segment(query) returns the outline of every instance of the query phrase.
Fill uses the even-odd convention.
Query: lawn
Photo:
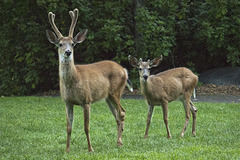
[[[240,104],[214,103],[194,103],[198,108],[198,114],[196,128],[197,136],[193,137],[191,133],[192,125],[192,118],[187,129],[184,138],[180,138],[180,133],[184,124],[185,118],[183,106],[180,102],[173,102],[169,104],[169,125],[172,136],[172,139],[168,140],[165,126],[163,120],[161,107],[155,107],[152,122],[149,131],[149,137],[144,139],[147,115],[147,106],[144,100],[123,99],[121,102],[126,111],[125,127],[123,134],[123,147],[117,147],[117,130],[116,123],[108,107],[103,100],[92,105],[91,109],[90,128],[90,136],[94,152],[88,153],[87,143],[83,125],[83,112],[81,107],[75,105],[74,112],[74,121],[70,153],[65,153],[66,141],[66,126],[65,107],[63,102],[60,98],[56,97],[2,97],[0,101],[0,159],[225,159],[240,159]]]

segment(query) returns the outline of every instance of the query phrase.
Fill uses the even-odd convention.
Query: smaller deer
[[[153,110],[155,105],[161,105],[163,110],[163,116],[164,122],[166,126],[167,132],[167,137],[171,139],[171,135],[168,124],[168,103],[175,100],[179,98],[184,106],[186,118],[185,119],[185,123],[180,136],[183,137],[190,118],[190,110],[193,116],[193,121],[192,132],[193,136],[196,136],[195,125],[196,125],[197,109],[191,101],[191,97],[198,82],[198,76],[192,73],[189,69],[182,67],[177,68],[168,70],[164,72],[159,73],[155,75],[150,75],[150,68],[158,66],[162,60],[162,56],[155,59],[151,61],[143,62],[141,57],[139,61],[133,56],[129,55],[128,59],[131,65],[139,69],[140,81],[141,91],[147,101],[149,110],[148,109],[147,125],[145,134],[145,138],[147,138],[150,124],[152,118]]]

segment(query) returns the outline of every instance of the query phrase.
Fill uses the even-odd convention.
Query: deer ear
[[[57,44],[59,41],[57,37],[54,32],[50,31],[51,30],[46,30],[46,35],[49,42],[53,44]]]
[[[153,67],[157,67],[160,63],[161,62],[163,57],[162,58],[162,54],[161,56],[156,58],[151,61],[150,62],[150,66]]]
[[[138,61],[136,58],[130,55],[129,54],[128,59],[130,64],[134,67],[138,67],[139,62]]]
[[[86,38],[86,36],[88,31],[89,30],[85,29],[83,31],[78,33],[74,38],[74,40],[73,38],[74,43],[79,43],[83,42]]]

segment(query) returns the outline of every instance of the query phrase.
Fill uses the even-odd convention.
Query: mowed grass
[[[90,129],[90,136],[94,152],[90,154],[88,151],[86,138],[83,125],[83,112],[81,106],[75,106],[74,111],[74,121],[70,153],[65,153],[66,141],[66,127],[65,106],[63,102],[60,98],[41,97],[4,97],[0,99],[0,159],[240,159],[240,104],[212,103],[194,103],[198,108],[197,123],[196,128],[197,136],[193,137],[191,133],[192,125],[192,117],[189,123],[184,138],[180,138],[180,133],[184,124],[185,116],[183,107],[180,102],[173,102],[169,104],[169,125],[172,136],[172,139],[168,140],[165,126],[163,120],[161,107],[156,106],[153,115],[148,138],[144,140],[144,134],[146,126],[147,112],[147,106],[144,100],[137,100],[125,99],[121,100],[122,105],[126,110],[125,128],[123,134],[123,147],[117,147],[117,128],[115,120],[106,103],[102,101],[93,104],[91,108]]]

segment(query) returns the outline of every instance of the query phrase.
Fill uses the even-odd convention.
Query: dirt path
[[[196,99],[192,98],[192,101],[195,102],[200,102],[219,103],[240,103],[240,87],[235,85],[218,86],[210,84],[206,84],[208,85],[203,85],[199,87],[196,88]],[[139,90],[136,90],[136,89],[132,92],[126,89],[122,97],[126,99],[144,99]]]
[[[198,95],[196,99],[192,99],[193,102],[203,102],[218,103],[240,103],[240,96],[228,95]]]
[[[202,85],[204,86],[198,87],[196,89],[197,96],[196,99],[191,98],[193,102],[200,102],[219,103],[240,103],[240,87],[232,85],[226,86],[206,85]],[[139,91],[135,89],[134,92],[131,92],[127,89],[125,89],[124,93],[122,97],[122,98],[127,99],[144,99],[144,98]],[[59,91],[55,91],[57,90],[53,91],[50,91],[36,94],[35,96],[60,96]]]
[[[228,95],[200,95],[195,98],[197,99],[192,98],[192,102],[201,102],[218,103],[240,103],[240,96]],[[145,98],[141,95],[123,95],[122,98],[125,99],[143,99]]]

